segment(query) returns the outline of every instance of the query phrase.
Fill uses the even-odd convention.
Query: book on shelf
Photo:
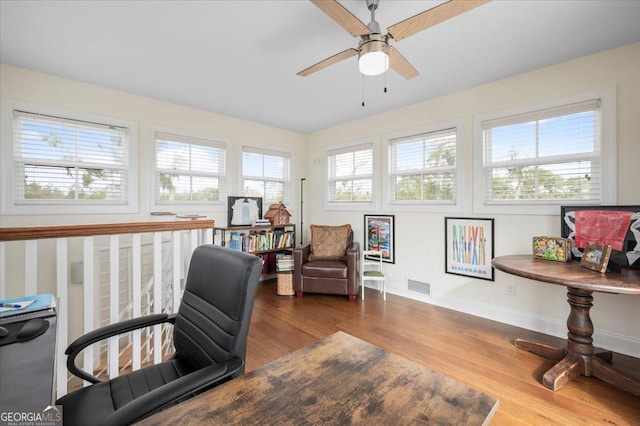
[[[227,245],[230,249],[238,251],[240,251],[242,247],[242,241],[243,240],[234,238],[229,240]]]
[[[276,263],[277,267],[276,268],[278,272],[291,271],[294,269],[294,263],[292,255],[288,254],[280,253],[277,257]]]
[[[228,238],[225,243],[227,247],[235,250],[248,252],[252,253],[259,252],[283,250],[290,250],[294,245],[294,236],[295,234],[293,230],[287,230],[283,227],[277,228],[272,227],[268,228],[258,228],[232,231],[228,231]]]

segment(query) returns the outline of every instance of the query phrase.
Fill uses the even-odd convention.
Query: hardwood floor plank
[[[640,425],[640,399],[593,377],[581,377],[554,392],[541,385],[542,375],[555,363],[513,346],[514,339],[522,337],[555,345],[562,345],[562,339],[388,294],[386,303],[377,291],[367,289],[365,300],[348,301],[346,297],[308,294],[301,298],[276,295],[276,281],[266,281],[261,285],[255,304],[248,342],[246,371],[250,371],[338,331],[343,331],[468,385],[499,399],[500,405],[491,423],[495,425]],[[614,354],[614,366],[628,373],[640,377],[640,359]]]

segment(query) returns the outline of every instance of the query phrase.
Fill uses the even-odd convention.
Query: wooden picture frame
[[[227,197],[228,217],[228,227],[252,226],[254,221],[262,218],[262,197],[229,196]],[[247,206],[240,209],[236,203],[246,203]]]
[[[388,263],[395,263],[394,222],[394,215],[364,215],[364,246],[363,250],[380,250],[382,253],[382,261]],[[377,260],[377,258],[364,257],[368,259]]]
[[[611,245],[597,243],[591,242],[587,242],[582,257],[580,261],[580,265],[586,268],[602,273],[606,272],[612,249]]]
[[[465,276],[487,280],[494,281],[494,269],[491,263],[494,255],[494,219],[445,217],[445,273]]]

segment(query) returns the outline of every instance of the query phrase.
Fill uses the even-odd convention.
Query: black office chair
[[[71,373],[94,384],[64,396],[56,402],[63,406],[64,426],[93,424],[123,425],[132,423],[225,381],[243,374],[249,325],[262,267],[260,259],[255,256],[214,245],[203,245],[196,248],[192,256],[183,298],[177,314],[157,314],[125,321],[95,330],[75,340],[67,349],[67,367]],[[107,381],[102,381],[75,366],[74,360],[85,347],[106,338],[164,322],[174,323],[173,337],[175,352],[171,359]]]

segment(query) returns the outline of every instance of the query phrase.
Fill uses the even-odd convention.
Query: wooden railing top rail
[[[56,238],[79,237],[120,234],[187,230],[198,229],[212,229],[215,225],[215,221],[208,219],[198,219],[194,220],[157,222],[138,222],[73,225],[40,226],[26,227],[12,227],[0,228],[0,241],[10,241],[31,240]]]

